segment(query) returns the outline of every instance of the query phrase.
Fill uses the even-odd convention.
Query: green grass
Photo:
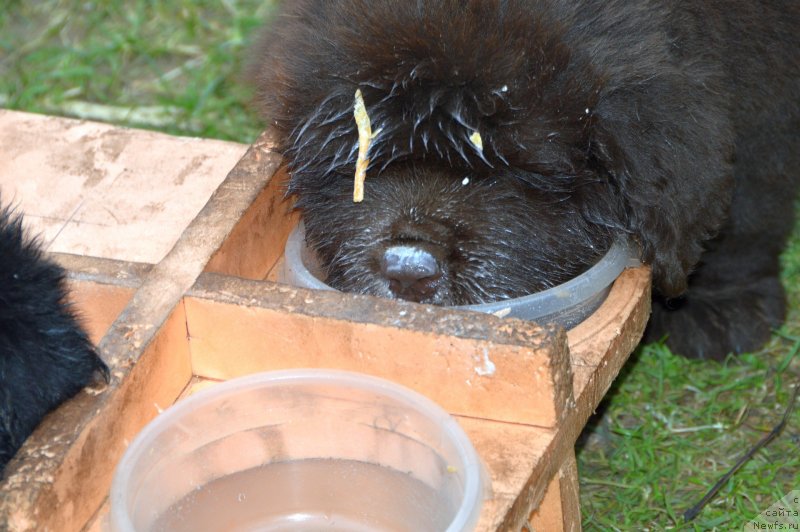
[[[671,353],[664,345],[639,346],[606,397],[606,410],[597,432],[603,436],[584,446],[578,454],[583,522],[586,530],[674,529],[689,530],[741,530],[745,523],[793,490],[800,490],[800,400],[781,435],[760,451],[731,479],[691,524],[684,524],[682,517],[731,466],[781,420],[794,386],[800,384],[800,223],[782,257],[784,284],[788,290],[789,311],[786,323],[760,352],[730,358],[723,363],[687,360]]]
[[[684,528],[682,516],[737,460],[746,450],[764,436],[780,420],[800,371],[800,339],[776,338],[765,352],[732,358],[721,364],[686,360],[671,353],[660,344],[641,347],[615,384],[601,427],[609,432],[603,445],[587,444],[579,455],[584,525],[587,530],[631,529],[634,525],[653,529]],[[742,528],[747,519],[758,514],[793,489],[800,489],[799,409],[781,436],[763,449],[734,476],[693,523],[697,530]]]
[[[606,432],[604,445],[588,444],[579,453],[584,527],[588,530],[735,529],[793,489],[800,489],[800,404],[783,433],[736,474],[692,525],[684,525],[681,517],[732,464],[779,421],[793,384],[800,376],[800,226],[783,258],[783,273],[791,307],[786,325],[761,352],[730,359],[724,363],[689,361],[676,356],[660,345],[643,346],[635,353],[609,395],[600,433]],[[0,9],[0,105],[14,109],[95,119],[168,132],[251,142],[264,126],[248,106],[249,94],[239,77],[243,52],[254,30],[272,12],[273,1],[237,0],[184,2],[43,0],[36,2],[6,1]]]
[[[174,134],[193,135],[251,142],[262,128],[261,121],[245,108],[250,95],[240,79],[242,52],[253,32],[272,11],[273,2],[247,0],[172,2],[146,1],[24,1],[3,2],[0,13],[0,103],[5,107],[43,113],[63,114],[161,130]]]

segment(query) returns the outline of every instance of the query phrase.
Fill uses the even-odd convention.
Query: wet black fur
[[[37,242],[26,237],[21,226],[21,218],[6,208],[0,208],[0,472],[44,416],[91,381],[96,370],[107,376],[107,367],[95,353],[66,300],[64,273],[60,267],[44,258]]]
[[[254,50],[253,65],[259,104],[276,129],[292,170],[291,187],[303,210],[310,243],[317,248],[337,288],[393,297],[377,265],[383,249],[391,243],[422,242],[435,248],[445,273],[427,303],[454,304],[509,298],[565,281],[597,260],[615,234],[629,234],[640,246],[642,259],[652,265],[657,294],[647,338],[667,336],[670,347],[689,356],[717,358],[758,347],[784,318],[784,294],[778,278],[778,257],[791,228],[800,161],[800,3],[769,0],[608,0],[291,0]],[[362,89],[374,130],[380,129],[372,149],[364,202],[355,205],[350,197],[358,142],[351,109],[356,88]],[[468,139],[479,131],[484,145],[482,153]]]

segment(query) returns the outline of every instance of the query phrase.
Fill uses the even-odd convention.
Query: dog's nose
[[[438,281],[441,277],[441,271],[436,259],[432,253],[424,248],[412,245],[398,245],[387,248],[383,254],[381,266],[383,275],[389,280],[389,288],[400,298],[419,302],[433,294],[436,290]]]

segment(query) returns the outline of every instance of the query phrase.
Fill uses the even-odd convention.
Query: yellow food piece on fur
[[[479,132],[475,130],[472,134],[469,138],[469,139],[472,143],[479,151],[483,151],[483,145],[482,138]]]
[[[379,131],[374,133],[372,131],[370,121],[360,89],[355,92],[354,116],[358,130],[358,137],[359,147],[355,173],[353,201],[357,203],[362,201],[364,196],[364,183],[366,176],[366,172],[370,162],[368,156],[371,143]]]

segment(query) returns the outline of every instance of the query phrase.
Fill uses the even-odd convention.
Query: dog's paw
[[[690,358],[722,360],[730,353],[738,354],[758,349],[769,339],[773,330],[782,324],[785,313],[785,295],[779,280],[775,278],[764,278],[746,285],[731,285],[713,289],[706,287],[690,289],[686,296],[677,300],[654,299],[651,318],[643,339],[646,343],[666,338],[665,344],[674,352]]]

